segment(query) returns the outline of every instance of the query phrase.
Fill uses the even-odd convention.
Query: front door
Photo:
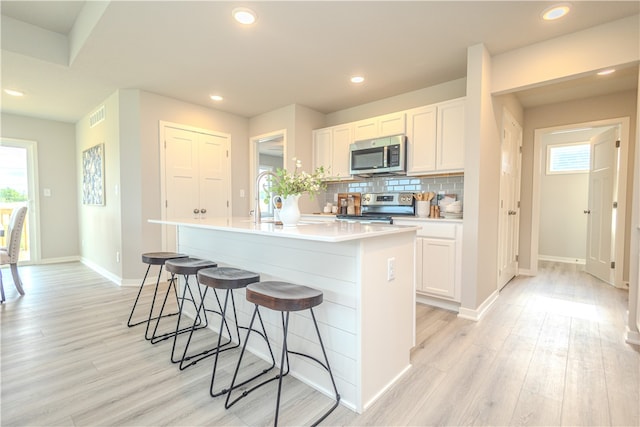
[[[500,204],[499,213],[499,242],[498,265],[498,290],[502,289],[517,273],[518,269],[519,221],[520,176],[522,133],[522,128],[505,109],[504,113],[501,146]]]
[[[584,212],[588,214],[587,227],[587,244],[586,271],[596,277],[608,283],[613,283],[614,277],[612,248],[615,231],[613,227],[614,202],[613,198],[616,185],[618,154],[616,143],[618,139],[617,128],[613,128],[596,136],[591,139],[591,154],[589,184],[589,196],[588,209]]]

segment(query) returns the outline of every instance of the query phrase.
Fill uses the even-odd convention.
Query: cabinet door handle
[[[203,214],[207,214],[205,213],[207,212],[205,208],[203,208],[199,211]]]
[[[591,210],[584,210],[583,213],[586,214],[590,214],[591,212]]]
[[[196,208],[196,209],[193,210],[194,215],[195,214],[199,214],[200,212],[200,210]]]

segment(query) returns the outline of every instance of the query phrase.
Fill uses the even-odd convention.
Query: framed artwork
[[[98,144],[82,152],[83,184],[83,204],[88,205],[105,205],[104,188],[105,177],[104,160],[104,144]]]

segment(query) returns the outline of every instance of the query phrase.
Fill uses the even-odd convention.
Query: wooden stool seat
[[[142,262],[146,264],[155,265],[164,265],[167,260],[175,259],[180,258],[187,258],[189,255],[172,252],[151,252],[142,254]]]
[[[189,275],[195,275],[198,271],[202,269],[207,268],[217,267],[217,263],[211,261],[195,258],[187,257],[183,258],[172,259],[165,262],[165,266],[166,270],[174,274]]]
[[[199,270],[197,274],[199,283],[217,289],[236,289],[243,288],[252,283],[260,281],[260,275],[252,272],[236,268],[226,267],[218,267],[216,268],[208,268]]]
[[[246,297],[248,301],[273,310],[285,312],[305,310],[317,306],[323,302],[323,293],[315,289],[300,285],[285,282],[275,281],[266,281],[251,284],[247,286]]]

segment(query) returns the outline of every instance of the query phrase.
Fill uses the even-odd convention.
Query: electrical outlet
[[[387,260],[387,281],[391,281],[395,279],[395,258],[392,257]]]

